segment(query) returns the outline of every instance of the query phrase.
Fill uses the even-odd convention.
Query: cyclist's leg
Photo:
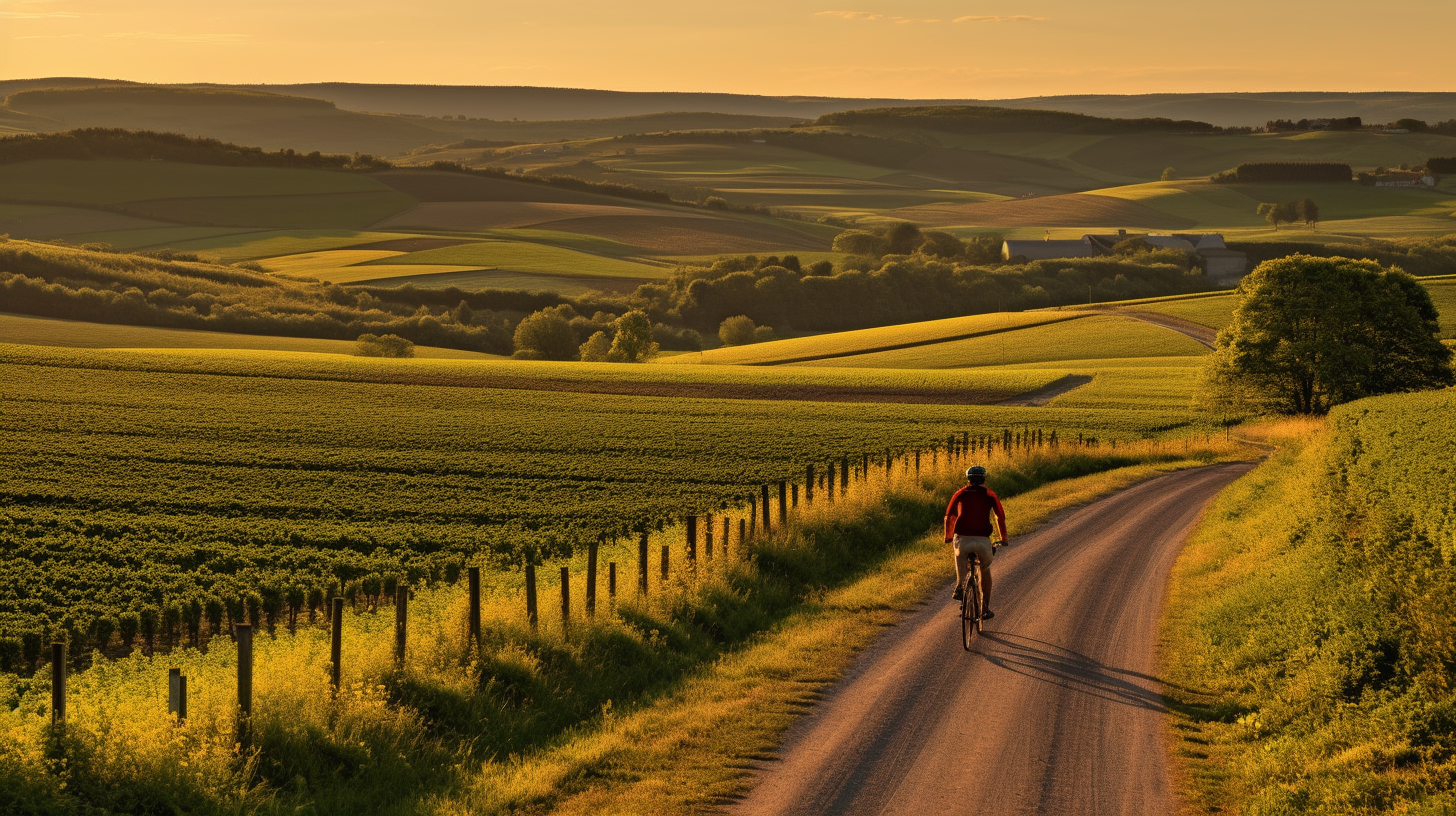
[[[980,568],[981,576],[983,603],[983,609],[987,611],[991,610],[992,586],[992,575],[990,565],[983,563]]]
[[[953,559],[954,559],[958,588],[965,586],[971,554],[969,549],[962,548],[960,545],[960,537],[957,536],[953,545]]]

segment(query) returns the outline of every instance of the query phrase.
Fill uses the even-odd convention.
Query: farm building
[[[1078,240],[1008,240],[1003,243],[1001,256],[1005,260],[1019,258],[1027,261],[1093,257],[1110,254],[1116,244],[1130,238],[1140,238],[1150,245],[1158,248],[1175,249],[1196,254],[1202,259],[1207,276],[1217,285],[1234,285],[1243,275],[1248,264],[1245,253],[1228,249],[1220,233],[1200,234],[1195,233],[1164,235],[1131,234],[1121,229],[1117,234],[1087,234]]]

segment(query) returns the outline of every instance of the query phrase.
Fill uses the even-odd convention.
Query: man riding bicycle
[[[1004,510],[996,494],[985,486],[987,469],[978,465],[966,470],[968,485],[957,492],[950,501],[945,516],[945,542],[954,544],[957,585],[953,596],[956,601],[962,600],[971,554],[977,556],[980,563],[983,592],[983,605],[982,620],[988,620],[994,616],[990,609],[992,586],[991,563],[995,551],[990,538],[992,533],[991,514],[995,514],[1003,547],[1008,542]]]

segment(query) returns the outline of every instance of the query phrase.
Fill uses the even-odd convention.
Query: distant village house
[[[1221,234],[1183,234],[1161,235],[1130,234],[1123,229],[1115,234],[1086,234],[1077,240],[1008,240],[1003,243],[1001,255],[1005,261],[1018,258],[1030,261],[1109,256],[1114,245],[1130,238],[1140,238],[1153,247],[1179,250],[1197,255],[1203,262],[1207,276],[1215,285],[1228,286],[1236,284],[1243,276],[1248,265],[1245,253],[1227,248]]]

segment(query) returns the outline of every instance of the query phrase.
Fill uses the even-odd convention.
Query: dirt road
[[[743,816],[790,814],[1167,814],[1175,811],[1163,739],[1163,707],[1154,673],[1158,619],[1169,570],[1205,502],[1251,466],[1237,463],[1178,472],[1133,487],[1081,509],[998,552],[995,563],[994,621],[989,621],[974,653],[963,652],[951,584],[869,648],[819,706],[791,729],[778,761],[767,763],[749,794],[728,811]]]

